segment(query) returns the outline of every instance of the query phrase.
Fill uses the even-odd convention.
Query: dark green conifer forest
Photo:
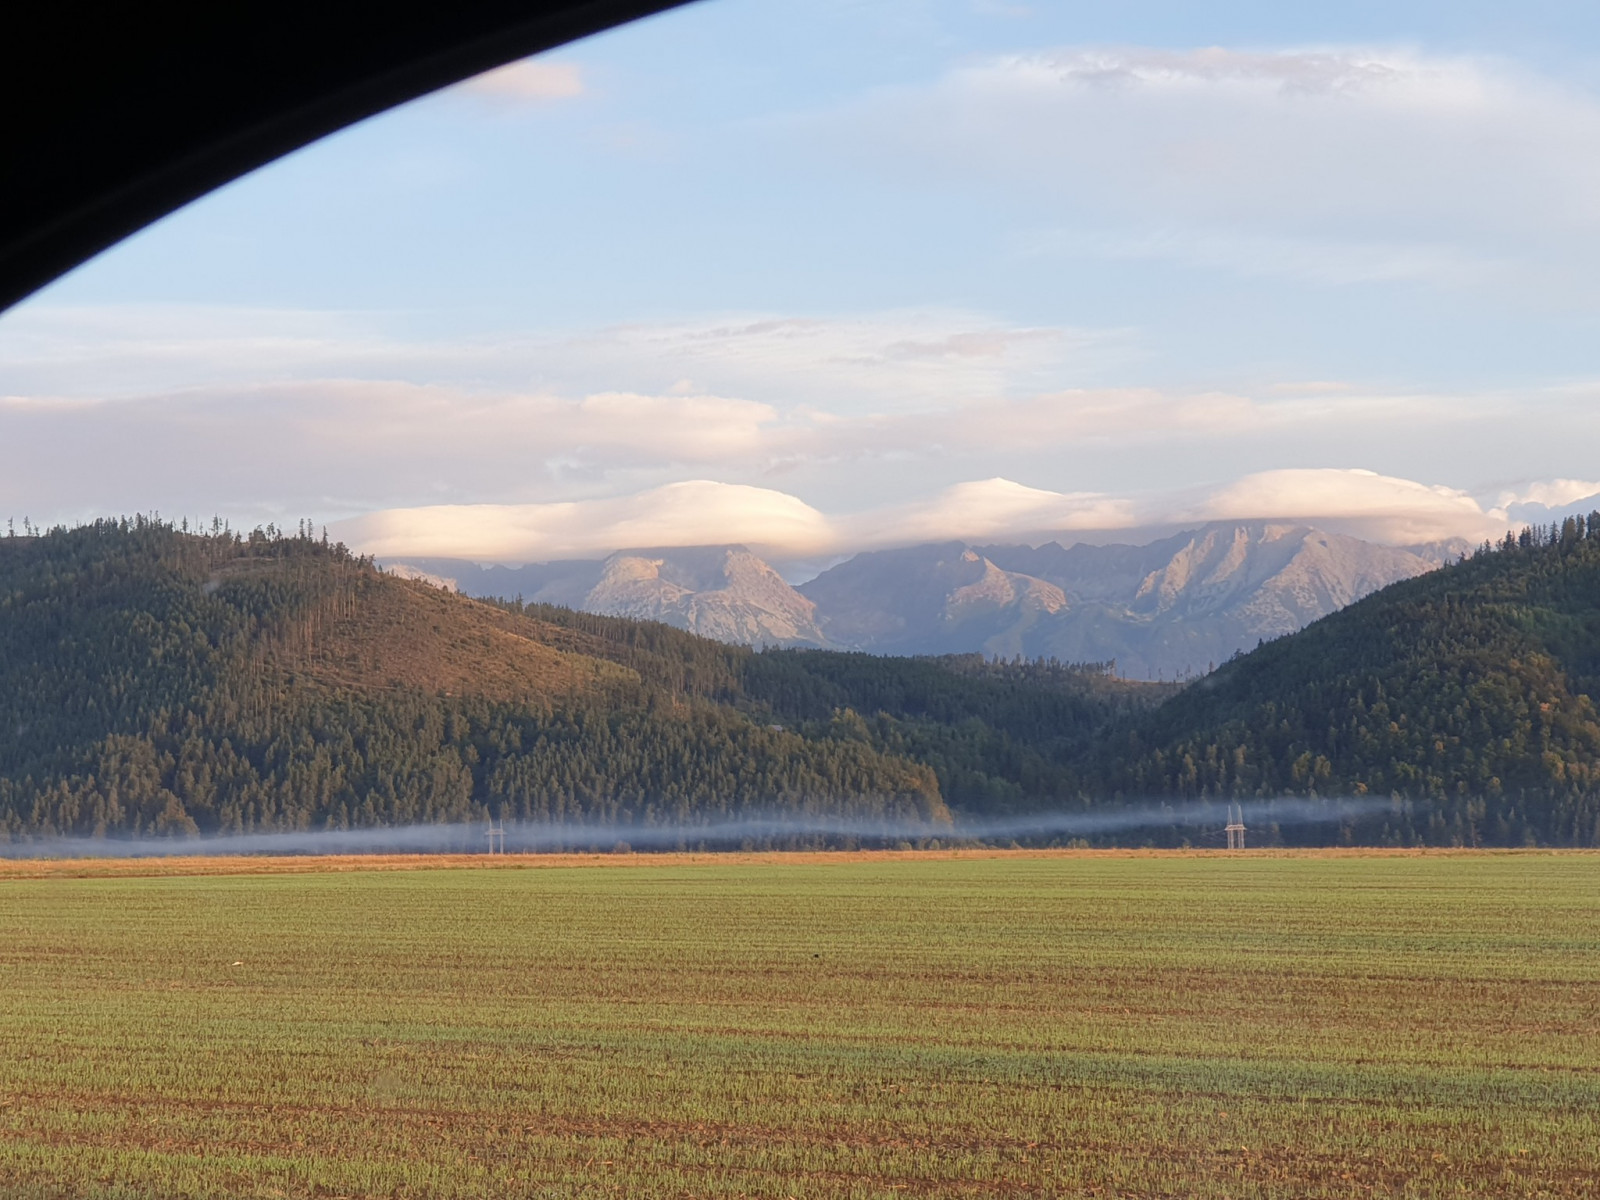
[[[1393,811],[1358,827],[1362,840],[1451,845],[1600,845],[1600,719],[1593,698],[1600,687],[1600,513],[1488,543],[1463,562],[1388,587],[1301,630],[1233,660],[1104,741],[1083,765],[1082,782],[1104,798],[1156,795],[1173,799],[1314,796],[1389,797]]]
[[[568,614],[558,627],[389,576],[309,536],[185,534],[155,522],[135,519],[0,541],[0,796],[0,830],[7,836],[206,833],[339,828],[484,819],[651,823],[706,820],[743,812],[836,812],[949,820],[932,770],[852,738],[806,738],[750,716],[720,699],[736,693],[740,652],[666,629]],[[474,692],[474,679],[494,680],[500,649],[520,642],[543,655],[527,661],[527,687]],[[454,695],[414,680],[451,672],[467,681]]]
[[[1324,825],[1257,829],[1256,843],[1319,840],[1448,845],[1600,845],[1600,555],[1600,514],[1486,546],[1463,562],[1389,588],[1182,687],[1117,680],[1110,665],[987,661],[979,656],[907,659],[822,651],[748,651],[654,624],[523,603],[486,604],[391,576],[312,533],[188,531],[140,517],[0,541],[0,839],[313,830],[486,820],[584,822],[626,828],[796,814],[908,819],[937,828],[962,819],[1285,798],[1364,801],[1374,812]],[[1196,834],[1177,821],[1120,840],[1171,845]]]

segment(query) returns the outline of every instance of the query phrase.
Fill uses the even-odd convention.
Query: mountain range
[[[444,558],[387,562],[387,569],[482,597],[513,598],[662,622],[718,640],[757,646],[810,646],[902,655],[964,653],[1114,663],[1117,673],[1129,679],[1181,679],[1204,673],[1241,651],[1298,629],[1384,586],[1431,570],[1467,551],[1465,542],[1393,548],[1288,522],[1215,523],[1142,545],[981,545],[953,542],[861,553],[796,586],[743,546],[623,551],[606,558],[505,568]]]
[[[1252,836],[1269,844],[1600,845],[1600,511],[1480,548],[1461,561],[1384,588],[1187,684],[1129,682],[1093,665],[961,655],[908,657],[839,650],[752,648],[706,639],[664,624],[521,602],[489,603],[391,574],[311,536],[190,534],[140,518],[0,541],[0,841],[348,828],[493,820],[684,831],[739,817],[913,821],[919,829],[955,831],[961,823],[1121,813],[1124,831],[1091,837],[1179,845],[1226,800],[1262,804]],[[1005,566],[965,550],[944,563],[973,577],[975,595],[1023,598]],[[1159,608],[1164,576],[1145,590]]]
[[[139,517],[0,540],[0,843],[63,836],[175,836],[483,821],[685,828],[743,817],[782,821],[834,817],[949,827],[947,787],[976,813],[1028,807],[1065,760],[1117,717],[1160,702],[1176,690],[1069,666],[754,649],[698,637],[666,625],[536,604],[490,603],[383,572],[337,545],[268,532],[191,534]],[[666,596],[683,586],[637,567],[616,572],[619,588]]]

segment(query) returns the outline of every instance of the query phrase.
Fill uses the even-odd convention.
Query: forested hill
[[[391,577],[307,536],[193,536],[150,521],[108,522],[34,538],[0,539],[0,749],[0,830],[10,836],[338,828],[502,817],[627,823],[701,820],[747,811],[842,811],[948,818],[933,771],[850,740],[804,738],[741,714],[723,699],[737,689],[737,664],[724,647],[651,626],[612,640]]]
[[[1065,767],[1112,719],[1163,695],[1110,679],[1103,669],[984,664],[981,659],[887,660],[860,655],[760,655],[659,625],[537,606],[491,605],[392,576],[308,535],[192,533],[138,518],[0,541],[0,827],[0,838],[316,829],[501,818],[639,825],[801,812],[950,820],[946,789],[975,811],[1047,803],[1065,781]]]
[[[1127,683],[1102,666],[987,661],[977,655],[906,659],[812,650],[751,652],[657,624],[538,605],[488,604],[391,575],[309,536],[188,534],[149,520],[117,521],[0,542],[0,840],[71,834],[175,835],[483,820],[576,821],[626,828],[791,814],[908,817],[924,824],[1034,811],[1298,796],[1377,798],[1383,811],[1343,829],[1355,841],[1409,843],[1600,845],[1600,515],[1487,548],[1466,561],[1391,587],[1226,665],[1188,688]],[[1174,826],[1131,834],[1136,841],[1176,842],[1197,832]],[[1327,837],[1318,831],[1257,829],[1256,838]]]
[[[1483,548],[1465,561],[1385,589],[1306,628],[1232,661],[1109,739],[1084,766],[1083,786],[1101,797],[1248,798],[1296,795],[1396,797],[1404,802],[1360,829],[1362,839],[1395,842],[1600,845],[1600,720],[1593,697],[1600,695],[1600,513]]]

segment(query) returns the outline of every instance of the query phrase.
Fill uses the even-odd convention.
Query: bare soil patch
[[[433,854],[269,855],[72,858],[0,858],[0,879],[241,875],[447,870],[513,870],[567,868],[655,868],[697,866],[834,864],[974,860],[1271,858],[1275,859],[1384,859],[1480,857],[1600,857],[1600,850],[1326,848],[1249,850],[1242,852],[1188,849],[1015,849],[965,847],[921,850],[866,850],[595,853],[590,852]]]

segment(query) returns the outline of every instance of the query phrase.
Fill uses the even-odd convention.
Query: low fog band
[[[627,849],[662,851],[710,849],[775,848],[770,843],[822,838],[835,845],[846,840],[871,847],[903,843],[982,844],[1027,839],[1087,838],[1142,830],[1184,828],[1219,830],[1230,819],[1227,803],[1196,802],[1179,805],[1153,805],[1088,812],[1033,813],[1004,818],[943,824],[924,821],[789,813],[699,823],[629,824],[514,822],[502,825],[504,851],[516,853]],[[47,838],[0,845],[0,857],[136,857],[486,852],[491,845],[485,822],[395,827],[133,839],[111,838]],[[1398,801],[1368,798],[1285,798],[1233,806],[1247,827],[1325,824],[1337,825],[1390,811]]]

